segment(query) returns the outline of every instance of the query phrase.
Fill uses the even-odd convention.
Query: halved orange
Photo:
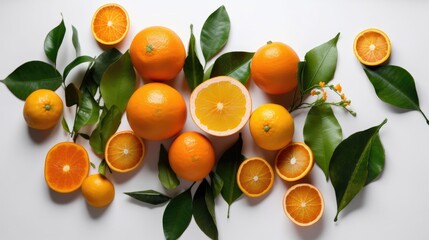
[[[370,66],[374,66],[379,65],[385,62],[389,58],[391,51],[391,44],[389,39],[387,35],[383,31],[374,28],[370,28],[362,31],[355,37],[354,44],[354,52],[358,60],[363,64]]]
[[[293,186],[287,190],[284,196],[283,203],[283,207],[284,211],[291,221],[300,226],[309,226],[315,223],[322,217],[324,210],[324,204],[323,197],[319,189],[312,185],[307,183],[301,183]]]
[[[229,76],[218,76],[205,81],[196,87],[191,94],[190,99],[190,110],[192,118],[198,127],[207,133],[216,136],[228,136],[240,131],[247,122],[251,113],[251,99],[250,94],[246,87],[239,81]]]
[[[253,157],[247,159],[241,163],[237,172],[237,184],[244,194],[250,197],[259,197],[265,194],[272,188],[274,181],[274,172],[271,166],[268,161],[262,158],[258,157]]]
[[[142,162],[144,158],[145,150],[145,146],[143,140],[132,131],[126,130],[118,132],[111,136],[106,145],[105,152],[105,158],[107,165],[108,163],[109,168],[117,172],[128,172],[133,170],[139,166]]]
[[[130,24],[129,17],[127,12],[121,5],[114,3],[110,3],[102,6],[98,8],[93,16],[91,24],[91,30],[96,40],[100,43],[106,45],[113,45],[118,43],[124,39],[128,32]]]
[[[61,142],[52,147],[48,152],[45,159],[44,175],[46,182],[51,189],[57,192],[64,193],[72,192],[78,189],[82,184],[84,180],[89,174],[90,163],[88,154],[84,147],[78,144],[71,142]]]
[[[301,142],[292,142],[284,148],[280,150],[277,154],[275,161],[275,169],[277,173],[280,177],[286,181],[296,181],[303,178],[309,173],[312,168],[314,164],[314,159],[312,151],[305,143]]]

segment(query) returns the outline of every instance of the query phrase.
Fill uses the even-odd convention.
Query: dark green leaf
[[[113,106],[104,113],[103,113],[97,126],[92,133],[89,142],[92,148],[96,154],[104,154],[105,146],[108,140],[117,130],[121,122],[122,114],[118,107]]]
[[[169,201],[170,199],[171,198],[159,192],[152,190],[145,190],[143,191],[127,192],[123,193],[129,196],[142,202],[143,202],[154,205],[158,205]]]
[[[329,166],[330,160],[335,149],[342,140],[342,129],[332,110],[331,106],[328,104],[319,105],[313,106],[308,113],[303,130],[304,141],[311,149],[314,155],[315,161],[325,174],[327,181],[329,178]]]
[[[215,199],[220,193],[223,187],[224,183],[222,179],[217,173],[212,171],[211,173],[210,171],[211,186],[213,190],[213,195]]]
[[[335,72],[337,63],[338,53],[336,45],[340,35],[339,32],[334,38],[323,44],[319,46],[314,48],[305,54],[305,59],[306,63],[303,68],[302,77],[298,82],[302,84],[299,87],[302,94],[308,93],[311,89],[318,85],[319,82],[323,82],[327,83],[333,79]]]
[[[230,76],[238,80],[244,84],[246,83],[250,76],[250,63],[254,54],[255,53],[249,52],[229,52],[224,54],[217,58],[213,66],[210,77],[220,76],[225,75]]]
[[[22,100],[25,100],[29,94],[36,90],[41,89],[49,89],[55,91],[60,85],[61,87],[62,79],[61,75],[56,69],[56,68],[49,64],[41,61],[31,61],[23,64],[13,71],[7,78],[2,81],[15,96]]]
[[[365,68],[364,70],[372,84],[378,97],[383,101],[397,107],[410,110],[416,110],[422,113],[426,120],[429,125],[429,121],[425,115],[420,108],[419,101],[414,80],[411,74],[406,70],[398,66],[386,65],[373,69]]]
[[[93,98],[89,93],[86,92],[80,96],[79,105],[76,113],[74,125],[73,130],[74,132],[78,132],[83,126],[94,124],[98,121],[100,113],[100,109],[99,105]]]
[[[75,83],[71,83],[66,87],[65,92],[66,107],[70,107],[74,105],[79,105],[79,102],[81,97],[81,93],[74,84]]]
[[[214,64],[212,64],[205,70],[204,74],[203,81],[208,80],[210,78],[211,72],[214,66]]]
[[[119,106],[120,111],[124,112],[129,99],[133,93],[135,89],[136,85],[136,77],[134,69],[131,60],[130,55],[128,50],[122,57],[108,67],[103,76],[100,83],[100,89],[105,105],[109,108],[114,105]]]
[[[83,78],[81,84],[79,88],[81,92],[85,92],[85,91],[89,93],[95,98],[96,95],[99,88],[99,83],[95,82],[94,76],[93,75],[95,70],[94,69],[94,61],[87,69]]]
[[[60,48],[64,38],[66,30],[66,28],[64,24],[64,20],[62,19],[60,24],[50,31],[47,35],[44,42],[44,47],[45,55],[47,56],[49,60],[55,64],[56,64],[56,61],[59,49]]]
[[[64,130],[68,133],[70,133],[70,129],[65,118],[63,116],[62,119],[61,123]]]
[[[330,165],[330,176],[332,184],[335,190],[337,203],[337,213],[334,220],[337,221],[340,211],[345,208],[362,189],[365,185],[369,176],[369,162],[374,151],[372,148],[380,147],[381,145],[375,144],[380,128],[387,122],[386,118],[381,124],[363,131],[353,134],[338,145],[333,154]]]
[[[195,41],[195,37],[193,33],[193,27],[192,24],[190,28],[191,32],[188,49],[188,54],[185,60],[184,66],[183,70],[189,87],[191,91],[203,81],[204,71],[200,61],[197,55],[196,45]]]
[[[225,7],[221,6],[207,18],[202,28],[200,40],[202,50],[206,63],[218,53],[226,44],[228,40],[230,31],[230,20],[227,12]]]
[[[188,189],[175,197],[171,199],[166,208],[163,215],[163,227],[165,238],[168,240],[174,239],[178,239],[183,233],[189,225],[192,218],[192,201],[191,188]]]
[[[177,187],[180,183],[180,182],[176,175],[169,164],[168,153],[162,143],[160,147],[158,166],[158,172],[159,170],[158,176],[160,181],[164,188],[169,189],[173,189]]]
[[[91,62],[95,59],[89,56],[78,56],[70,63],[65,67],[63,74],[63,81],[65,81],[70,71],[77,66],[81,64],[87,62]]]
[[[90,136],[88,134],[80,133],[79,132],[79,136],[80,136],[85,139],[88,140],[90,139]]]
[[[380,175],[384,168],[385,159],[385,155],[383,146],[380,139],[379,135],[377,135],[373,140],[370,152],[370,155],[368,164],[368,175],[366,183],[366,185],[372,182]]]
[[[111,48],[105,51],[97,57],[94,63],[93,70],[94,68],[93,74],[93,78],[95,82],[99,85],[104,73],[110,65],[118,60],[122,55],[120,51],[115,48]]]
[[[238,186],[236,179],[237,169],[238,171],[239,166],[243,161],[245,157],[241,154],[243,142],[240,132],[239,137],[235,143],[228,149],[223,153],[219,160],[217,165],[216,172],[223,181],[224,185],[221,191],[222,198],[229,204],[227,216],[228,218],[231,204],[242,195],[242,192]]]
[[[72,38],[72,42],[75,49],[76,55],[77,56],[81,55],[80,54],[80,50],[81,50],[78,36],[78,32],[76,28],[73,25],[72,27],[72,32],[73,30]]]
[[[193,213],[194,219],[197,224],[202,231],[211,239],[218,239],[218,230],[216,224],[216,220],[214,210],[215,212],[214,205],[214,199],[213,192],[209,184],[206,179],[203,179],[195,193],[193,200]]]

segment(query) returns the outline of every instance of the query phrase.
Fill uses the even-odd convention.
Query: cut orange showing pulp
[[[57,144],[48,151],[45,161],[44,175],[46,182],[51,189],[57,192],[64,193],[72,192],[78,189],[82,184],[85,178],[88,176],[89,172],[90,163],[87,151],[81,145],[71,142],[62,142]]]
[[[216,136],[228,136],[240,131],[247,122],[251,113],[251,99],[250,94],[246,87],[239,81],[229,76],[218,76],[205,81],[196,87],[191,94],[190,99],[190,110],[192,118],[198,127],[207,133]]]
[[[143,140],[139,137],[132,131],[127,130],[115,133],[108,141],[106,145],[105,154],[105,158],[107,165],[108,163],[109,168],[117,172],[128,172],[133,170],[139,166],[142,162],[144,157],[145,150],[145,146]]]
[[[322,195],[320,191],[314,186],[310,184],[306,183],[301,183],[293,186],[287,190],[284,196],[283,203],[283,207],[284,211],[291,221],[300,226],[309,226],[315,223],[322,217],[324,210],[324,203]]]
[[[92,19],[91,26],[91,30],[96,40],[100,43],[106,45],[113,45],[118,43],[123,40],[128,32],[130,23],[128,13],[123,7],[118,4],[114,3],[110,3],[104,5],[97,9]]]
[[[258,157],[253,157],[247,159],[241,163],[237,172],[237,183],[239,187],[243,193],[250,197],[257,197],[261,196],[265,194],[272,188],[274,181],[274,172],[269,162],[262,158]]]
[[[391,44],[389,39],[387,35],[382,31],[374,28],[370,28],[362,31],[355,37],[354,44],[354,52],[359,61],[363,64],[370,66],[374,66],[379,65],[385,62],[389,58],[391,51]]]
[[[303,178],[309,173],[312,168],[314,164],[314,159],[312,151],[305,143],[301,142],[292,142],[284,148],[280,150],[277,154],[275,161],[275,169],[277,173],[283,180],[288,181],[296,181]]]

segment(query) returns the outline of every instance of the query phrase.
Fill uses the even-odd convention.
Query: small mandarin
[[[104,176],[100,174],[92,174],[85,179],[81,187],[82,193],[87,203],[91,206],[95,208],[102,208],[108,205],[114,200],[115,192],[114,186],[112,182]]]
[[[44,130],[52,128],[58,123],[62,115],[63,111],[63,102],[61,99],[54,91],[46,89],[40,89],[33,92],[26,98],[23,111],[24,118],[28,126],[33,129]]]

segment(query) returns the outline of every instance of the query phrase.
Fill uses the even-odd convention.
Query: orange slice
[[[359,61],[363,64],[370,66],[374,66],[379,65],[385,62],[389,58],[391,51],[391,44],[389,39],[387,35],[382,31],[374,28],[370,28],[362,31],[355,37],[354,44],[354,52]]]
[[[106,145],[105,154],[105,158],[106,162],[111,169],[117,172],[128,172],[133,170],[139,166],[142,162],[144,157],[145,150],[145,146],[143,140],[139,137],[132,131],[125,131],[117,132],[109,139]]]
[[[64,193],[72,192],[78,189],[82,184],[85,178],[88,176],[89,172],[90,163],[87,151],[81,145],[71,142],[62,142],[57,144],[49,150],[45,159],[45,163],[44,174],[46,182],[51,189],[57,192]]]
[[[291,221],[300,226],[309,226],[315,223],[322,217],[324,210],[324,203],[322,195],[320,191],[314,186],[310,184],[304,183],[296,184],[286,191],[283,201],[283,207],[284,211]]]
[[[254,157],[247,159],[241,163],[237,172],[237,183],[239,187],[243,193],[250,197],[259,197],[265,194],[272,188],[274,181],[274,172],[271,166],[265,159],[258,157]]]
[[[314,159],[313,154],[311,150],[305,143],[301,142],[292,142],[287,146],[279,151],[276,157],[275,162],[275,169],[277,173],[280,177],[286,181],[296,181],[303,178],[309,173],[312,168],[314,164]]]
[[[190,99],[190,105],[191,117],[198,127],[207,133],[216,136],[228,136],[240,131],[247,122],[251,113],[251,99],[250,94],[246,87],[239,81],[229,76],[220,76],[205,81],[196,87],[191,94]]]
[[[98,8],[93,16],[91,24],[91,30],[96,40],[100,43],[106,45],[113,45],[118,43],[123,40],[128,32],[130,23],[128,13],[121,5],[113,3],[109,3],[102,6]]]

